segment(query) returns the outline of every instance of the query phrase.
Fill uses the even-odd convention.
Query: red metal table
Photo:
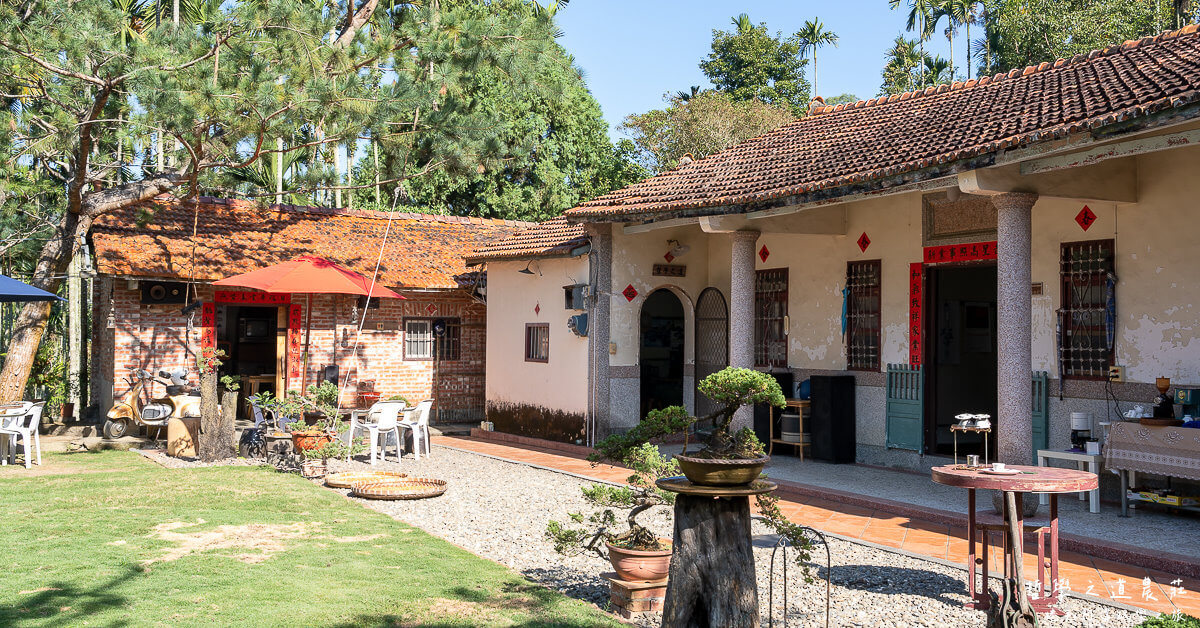
[[[1098,488],[1098,476],[1093,473],[1071,469],[1010,465],[1005,468],[1019,473],[1011,475],[996,475],[953,465],[932,468],[932,480],[937,483],[968,489],[968,593],[972,600],[969,605],[985,611],[990,605],[987,580],[983,581],[981,590],[976,590],[975,551],[976,517],[975,491],[980,489],[1001,491],[1015,494],[1015,512],[1010,512],[1005,499],[1005,522],[1015,518],[1017,534],[1023,537],[1022,493],[1049,493],[1049,518],[1051,567],[1051,590],[1039,592],[1039,599],[1032,602],[1033,607],[1040,612],[1058,611],[1058,534],[1059,530],[1057,500],[1058,494],[1092,490]],[[1012,564],[1018,577],[1023,538],[1016,538],[1006,544],[1005,565]]]

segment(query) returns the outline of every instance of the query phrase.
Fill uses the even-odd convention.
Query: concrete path
[[[852,540],[961,565],[966,560],[965,492],[931,483],[927,477],[859,466],[791,462],[782,457],[767,470],[771,478],[780,482],[780,510],[793,521]],[[1200,617],[1200,578],[1180,575],[1101,557],[1096,548],[1111,546],[1126,552],[1143,552],[1144,564],[1168,564],[1171,558],[1195,564],[1174,550],[1131,547],[1142,533],[1142,520],[1147,513],[1139,513],[1138,518],[1115,520],[1110,517],[1075,512],[1071,498],[1059,498],[1065,507],[1063,528],[1070,531],[1086,515],[1101,517],[1094,525],[1079,526],[1089,532],[1105,532],[1101,538],[1072,537],[1091,548],[1088,554],[1066,550],[1067,536],[1061,544],[1060,573],[1063,588],[1081,594],[1162,613],[1180,611]],[[474,437],[440,437],[437,444],[507,460],[574,474],[583,478],[624,483],[630,471],[610,465],[594,465],[577,454],[529,445],[491,442]],[[1191,522],[1176,519],[1171,532],[1152,530],[1149,535],[1166,534],[1162,542],[1182,546],[1194,544],[1196,533],[1187,531]],[[1036,553],[1032,555],[1026,550],[1025,574],[1036,574]],[[1122,539],[1124,548],[1108,540],[1110,536]],[[920,504],[910,504],[900,501],[910,496]],[[995,561],[990,568],[999,573],[1002,565]],[[996,545],[992,557],[1000,554]]]

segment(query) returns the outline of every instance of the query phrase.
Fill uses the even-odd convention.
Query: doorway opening
[[[267,307],[224,305],[219,304],[216,311],[217,319],[216,323],[217,347],[225,352],[219,375],[240,376],[238,418],[248,418],[247,405],[243,402],[249,396],[263,391],[279,394],[277,381],[282,374],[280,367],[284,344],[279,339],[286,331],[280,329],[286,319],[281,307]]]
[[[683,305],[679,298],[669,290],[659,289],[650,294],[641,307],[640,369],[641,417],[645,416],[649,411],[675,405],[683,405],[685,314]]]
[[[925,359],[926,377],[925,440],[927,453],[948,455],[953,453],[954,439],[949,427],[956,422],[955,415],[963,413],[992,415],[993,430],[988,439],[988,458],[994,458],[999,427],[997,421],[997,285],[995,263],[927,268],[926,337]],[[983,435],[974,433],[960,433],[958,437],[960,453],[976,453],[983,440]]]

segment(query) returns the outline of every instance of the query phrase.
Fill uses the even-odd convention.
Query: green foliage
[[[240,389],[240,379],[238,376],[230,375],[225,375],[220,377],[220,382],[227,391],[236,391]]]
[[[306,460],[326,460],[332,458],[344,458],[362,452],[366,450],[366,445],[360,439],[348,444],[341,439],[335,437],[330,441],[314,448],[302,451],[302,457]]]
[[[765,23],[753,25],[747,15],[743,14],[733,20],[735,28],[731,31],[714,30],[710,54],[700,65],[701,69],[718,90],[728,93],[736,101],[759,100],[766,103],[789,109],[794,117],[801,116],[808,110],[810,87],[803,75],[806,62],[801,53],[802,41],[797,35],[785,37],[780,33],[770,34]]]
[[[27,384],[26,399],[43,399],[46,403],[43,412],[43,421],[48,422],[52,418],[60,415],[62,405],[67,402],[68,393],[67,360],[61,353],[59,344],[54,342],[45,342],[39,347],[35,357],[31,376]]]
[[[1162,614],[1150,618],[1139,624],[1139,628],[1200,628],[1200,619],[1190,615],[1184,614],[1174,615]]]
[[[668,94],[663,97],[668,107],[626,117],[619,130],[632,138],[632,143],[619,149],[636,152],[636,162],[648,171],[656,173],[675,168],[686,154],[698,159],[762,134],[769,132],[793,120],[794,116],[791,109],[785,106],[767,104],[753,99],[740,101],[726,92],[707,90],[690,95]]]
[[[335,413],[338,405],[338,399],[340,391],[337,385],[330,381],[326,380],[316,384],[310,384],[307,388],[307,399],[320,408],[332,408]]]
[[[613,146],[599,106],[585,85],[581,72],[570,55],[558,44],[547,46],[546,59],[534,79],[534,89],[516,93],[508,87],[497,69],[483,68],[468,78],[463,91],[486,114],[499,142],[506,146],[494,164],[467,173],[441,172],[410,182],[406,187],[408,203],[440,213],[543,221],[587,200],[645,177],[645,173],[631,164],[629,151]],[[359,179],[365,184],[373,175],[373,162],[364,158]],[[366,203],[374,199],[374,189],[364,189],[358,194]],[[508,7],[514,11],[527,11],[527,2]]]
[[[851,104],[856,102],[860,99],[853,94],[847,93],[842,94],[825,99],[826,105]]]
[[[795,561],[800,567],[806,582],[812,582],[811,564],[810,566],[812,542],[802,526],[791,522],[787,518],[778,507],[778,498],[770,493],[765,493],[756,496],[756,503],[764,524],[780,536],[786,538],[790,546],[795,552]]]
[[[407,405],[409,402],[407,398],[402,395],[393,395],[386,400],[391,401],[398,401],[402,402]]]
[[[650,411],[645,419],[625,433],[611,435],[594,445],[597,452],[591,458],[594,462],[604,459],[623,461],[651,441],[671,434],[685,433],[697,422],[712,422],[713,429],[705,441],[705,448],[694,456],[727,459],[748,459],[761,457],[764,450],[762,444],[748,427],[733,434],[729,433],[730,421],[741,406],[765,403],[782,408],[787,404],[778,382],[768,374],[746,368],[728,367],[704,378],[698,386],[698,390],[722,406],[710,415],[699,419],[688,414],[686,408],[675,406]]]
[[[980,74],[991,74],[1072,56],[1149,35],[1174,27],[1175,21],[1171,2],[1131,2],[1127,0],[995,0],[986,3],[985,34],[981,40],[972,44],[981,63]],[[1196,7],[1192,7],[1191,14],[1184,17],[1185,22],[1194,20]]]
[[[636,521],[640,514],[657,506],[673,504],[675,494],[657,489],[655,480],[678,475],[680,469],[675,461],[664,458],[655,445],[643,443],[626,451],[620,462],[634,471],[624,486],[597,484],[581,488],[583,496],[596,509],[586,517],[581,513],[568,513],[569,522],[549,521],[545,535],[553,542],[556,552],[571,555],[587,550],[603,556],[601,540],[626,549],[658,551],[668,549],[652,532]],[[625,529],[618,528],[617,510],[625,511]]]

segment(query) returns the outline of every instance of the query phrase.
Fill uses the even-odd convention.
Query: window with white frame
[[[434,355],[434,346],[433,323],[432,319],[409,319],[405,321],[404,359],[432,359]]]

